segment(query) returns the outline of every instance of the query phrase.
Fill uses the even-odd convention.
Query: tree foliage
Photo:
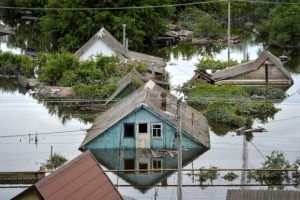
[[[60,167],[65,164],[68,160],[63,156],[58,153],[54,153],[52,157],[51,156],[49,157],[51,158],[47,159],[46,163],[42,164],[44,165],[46,169],[50,170],[54,170]]]
[[[224,69],[228,67],[234,66],[238,64],[238,61],[231,59],[228,61],[217,60],[212,58],[213,57],[206,56],[204,56],[200,59],[198,59],[198,63],[195,64],[196,68],[200,71],[206,73],[206,70],[209,69],[216,70],[220,69]]]
[[[167,29],[167,25],[166,18],[172,15],[174,9],[171,7],[164,7],[160,8],[148,7],[149,8],[125,9],[89,10],[76,10],[76,12],[63,10],[52,10],[46,11],[46,15],[41,18],[42,31],[49,36],[52,40],[56,40],[58,46],[71,50],[75,50],[81,47],[86,42],[100,29],[104,27],[121,42],[123,35],[123,29],[122,24],[126,24],[126,37],[129,38],[129,42],[130,46],[142,46],[143,42],[145,38],[156,38],[160,33],[164,33]],[[80,1],[66,0],[48,0],[46,7],[49,8],[112,8],[159,5],[171,4],[172,0],[151,0],[131,1],[127,0],[117,1],[92,1],[84,0]]]

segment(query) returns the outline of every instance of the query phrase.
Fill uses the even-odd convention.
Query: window
[[[139,173],[147,173],[149,172],[145,170],[148,170],[148,164],[146,163],[139,163],[139,171],[140,169]],[[141,171],[142,170],[144,171]]]
[[[124,124],[124,138],[134,138],[134,124]]]
[[[124,170],[134,170],[135,168],[135,160],[133,159],[124,159]],[[130,173],[128,174],[133,173],[133,171],[130,171],[126,172],[123,173]]]
[[[148,133],[148,124],[146,123],[140,123],[138,124],[139,128],[139,133]]]
[[[154,124],[152,124],[152,137],[161,138],[162,136],[162,124],[158,123]]]
[[[152,172],[156,173],[154,172],[158,173],[156,172],[160,173],[163,171],[161,171],[162,167],[162,160],[160,160],[154,159],[152,163],[153,165],[152,166],[154,171]]]

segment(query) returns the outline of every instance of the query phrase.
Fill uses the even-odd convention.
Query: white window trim
[[[161,123],[152,123],[151,126],[151,136],[152,138],[161,139],[163,138],[163,124]],[[153,128],[154,125],[160,125],[161,126],[160,130],[161,128],[161,136],[153,136],[153,131],[154,133]]]
[[[161,166],[160,170],[162,171],[151,171],[154,173],[162,173],[163,171],[163,158],[153,158],[152,160],[152,169],[155,170],[154,167],[154,163],[153,162],[156,161],[160,161],[161,162]],[[159,169],[157,168],[156,168],[157,170]]]

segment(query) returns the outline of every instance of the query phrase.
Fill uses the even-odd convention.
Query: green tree
[[[54,170],[60,167],[65,164],[68,160],[63,156],[58,153],[54,153],[54,155],[48,159],[47,159],[46,163],[43,163],[44,167],[49,170]]]
[[[263,25],[268,33],[268,39],[270,44],[281,45],[299,46],[300,38],[300,25],[299,23],[295,23],[300,17],[300,6],[296,5],[277,5],[270,13],[270,20],[264,22]]]
[[[131,1],[127,0],[117,1],[92,1],[84,0],[80,1],[66,0],[49,0],[46,6],[48,8],[109,8],[132,7],[149,6],[151,7],[131,9],[83,10],[70,11],[64,10],[47,10],[45,16],[41,18],[41,24],[43,32],[59,46],[71,50],[75,50],[81,47],[86,42],[100,29],[104,27],[116,37],[120,41],[122,41],[123,33],[123,29],[122,24],[127,24],[126,29],[126,35],[129,41],[130,46],[142,46],[143,42],[145,38],[156,38],[160,33],[164,33],[168,28],[166,18],[172,15],[174,9],[170,7],[155,8],[151,6],[159,5],[170,4],[172,0],[151,0]]]

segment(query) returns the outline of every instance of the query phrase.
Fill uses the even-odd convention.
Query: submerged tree
[[[54,170],[60,167],[65,164],[68,160],[63,156],[58,153],[54,153],[54,155],[48,159],[47,159],[46,163],[43,163],[44,167],[49,170]]]

